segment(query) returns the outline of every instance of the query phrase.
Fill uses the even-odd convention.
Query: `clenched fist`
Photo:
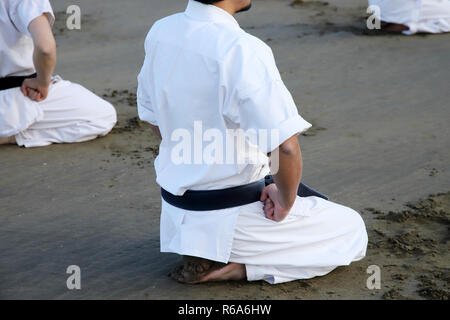
[[[281,197],[277,187],[274,183],[265,187],[262,191],[260,201],[264,202],[264,206],[263,208],[267,218],[274,221],[279,222],[285,219],[289,213],[291,207],[287,208],[282,205]]]
[[[45,100],[47,97],[49,89],[49,82],[42,81],[37,78],[33,78],[31,79],[25,79],[23,83],[22,82],[21,90],[24,95],[28,97],[32,100],[38,102]]]

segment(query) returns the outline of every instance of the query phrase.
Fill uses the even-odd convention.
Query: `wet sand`
[[[56,73],[67,79],[84,85],[114,104],[119,114],[119,123],[110,135],[94,141],[72,145],[53,145],[45,148],[27,149],[10,146],[0,147],[0,253],[0,299],[301,299],[449,299],[450,132],[448,121],[450,114],[449,69],[450,35],[418,35],[410,37],[367,33],[364,27],[366,1],[355,0],[299,3],[292,6],[292,1],[255,0],[252,11],[238,15],[238,20],[244,29],[266,41],[272,48],[284,81],[292,93],[301,113],[314,127],[299,139],[304,159],[304,182],[330,196],[331,200],[358,209],[367,225],[370,241],[366,259],[339,269],[324,277],[272,286],[262,282],[219,283],[202,285],[183,285],[173,282],[166,274],[182,260],[177,255],[159,253],[159,188],[155,183],[153,161],[158,151],[158,142],[147,125],[138,121],[135,100],[136,77],[143,60],[143,44],[146,33],[156,19],[184,9],[186,0],[144,0],[97,2],[79,1],[83,16],[81,31],[64,30],[65,9],[71,2],[65,0],[53,3],[58,19],[55,30],[59,56]],[[81,290],[69,291],[66,286],[66,268],[70,265],[81,266]],[[381,267],[381,290],[366,289],[367,269],[371,264]]]

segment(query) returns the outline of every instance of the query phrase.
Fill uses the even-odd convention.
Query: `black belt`
[[[37,74],[36,73],[31,75],[25,76],[11,76],[3,78],[0,78],[0,91],[18,87],[21,87],[24,80],[27,79],[32,78],[36,78]]]
[[[264,188],[266,186],[274,182],[272,176],[268,175],[264,179],[248,184],[240,186],[217,190],[208,190],[202,191],[192,190],[188,190],[181,196],[174,195],[162,188],[161,189],[161,194],[163,199],[170,204],[176,207],[188,210],[197,211],[204,211],[224,209],[240,206],[260,201],[261,192]],[[297,194],[302,197],[315,196],[328,200],[328,197],[316,191],[302,183],[300,183]]]

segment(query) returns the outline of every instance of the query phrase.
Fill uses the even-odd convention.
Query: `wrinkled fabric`
[[[383,21],[393,23],[402,24],[410,28],[402,33],[410,35],[420,32],[431,33],[437,33],[450,32],[450,0],[369,0],[369,5],[374,5],[379,7],[380,11],[377,18]]]
[[[203,190],[220,189],[246,184],[263,178],[269,171],[267,152],[271,152],[287,139],[312,127],[298,114],[298,110],[278,71],[271,49],[260,40],[243,31],[232,16],[218,7],[190,0],[186,11],[157,21],[150,30],[145,42],[146,57],[138,79],[138,111],[141,119],[159,127],[162,137],[159,155],[155,162],[157,183],[172,194],[181,195],[187,190]],[[160,227],[161,251],[199,257],[224,263],[236,262],[246,264],[248,280],[264,280],[270,283],[278,283],[325,274],[340,265],[346,265],[364,257],[367,243],[365,227],[359,214],[348,208],[315,197],[303,198],[298,197],[291,211],[283,222],[277,223],[265,217],[260,202],[222,210],[204,211],[193,211],[177,208],[162,200]],[[177,164],[172,161],[171,152],[175,145],[170,136],[176,129],[183,128],[193,136],[196,120],[201,120],[204,128],[216,128],[225,135],[227,129],[278,129],[280,138],[278,142],[269,141],[265,144],[257,142],[250,145],[263,155],[260,162],[239,164],[200,163]],[[236,145],[235,153],[243,153],[244,149]]]
[[[138,80],[137,102],[139,115],[141,119],[159,127],[162,139],[155,165],[158,184],[174,195],[181,195],[188,189],[197,190],[220,189],[250,183],[264,177],[268,172],[268,159],[266,154],[276,148],[287,139],[308,129],[312,126],[300,116],[292,97],[282,81],[271,50],[266,44],[242,30],[233,16],[218,7],[190,1],[186,11],[161,19],[154,24],[146,37],[145,46],[146,55]],[[239,128],[243,130],[278,130],[279,139],[260,144],[247,140],[241,145],[235,145],[234,154],[244,154],[247,149],[259,155],[255,162],[209,163],[194,159],[195,141],[192,141],[190,163],[177,163],[173,160],[172,153],[180,142],[172,136],[179,128],[194,137],[196,121],[201,121],[201,130],[215,129],[224,137],[232,135],[228,130]],[[229,152],[223,143],[222,154]],[[211,141],[203,141],[203,148]]]
[[[54,76],[49,89],[48,97],[44,101],[36,102],[23,95],[19,87],[0,91],[0,137],[7,137],[14,136],[18,145],[26,147],[37,147],[44,146],[54,143],[67,143],[87,141],[106,134],[110,131],[116,122],[116,112],[113,106],[80,85],[62,79],[58,76]],[[48,0],[5,0],[0,2],[0,77],[29,75],[35,73],[33,58],[34,45],[28,28],[31,21],[45,13],[52,26],[54,21],[53,11]]]
[[[297,197],[294,205],[286,219],[280,222],[275,222],[266,218],[262,209],[263,203],[255,203],[242,208],[235,224],[234,238],[229,261],[246,265],[248,281],[263,280],[273,284],[300,279],[307,279],[327,274],[339,266],[346,266],[365,257],[368,240],[365,224],[357,212],[347,207],[316,197]]]
[[[0,78],[8,76],[17,76],[32,75],[35,71],[32,55],[33,55],[33,42],[28,29],[30,22],[41,15],[45,14],[49,20],[50,24],[53,25],[55,18],[50,4],[48,0],[2,0],[0,3]]]
[[[24,96],[18,87],[0,92],[0,137],[15,136],[17,145],[27,147],[40,147],[49,145],[53,143],[71,143],[87,141],[108,134],[117,121],[115,109],[111,104],[97,96],[82,86],[62,79],[56,75],[50,85],[48,97],[43,102],[35,102]]]

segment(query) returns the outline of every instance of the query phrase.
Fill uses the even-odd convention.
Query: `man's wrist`
[[[280,192],[280,198],[282,207],[287,210],[290,210],[293,206],[295,202],[296,196],[283,196]]]
[[[47,87],[50,85],[51,81],[51,76],[49,77],[43,77],[39,75],[38,75],[36,79],[40,85]]]

